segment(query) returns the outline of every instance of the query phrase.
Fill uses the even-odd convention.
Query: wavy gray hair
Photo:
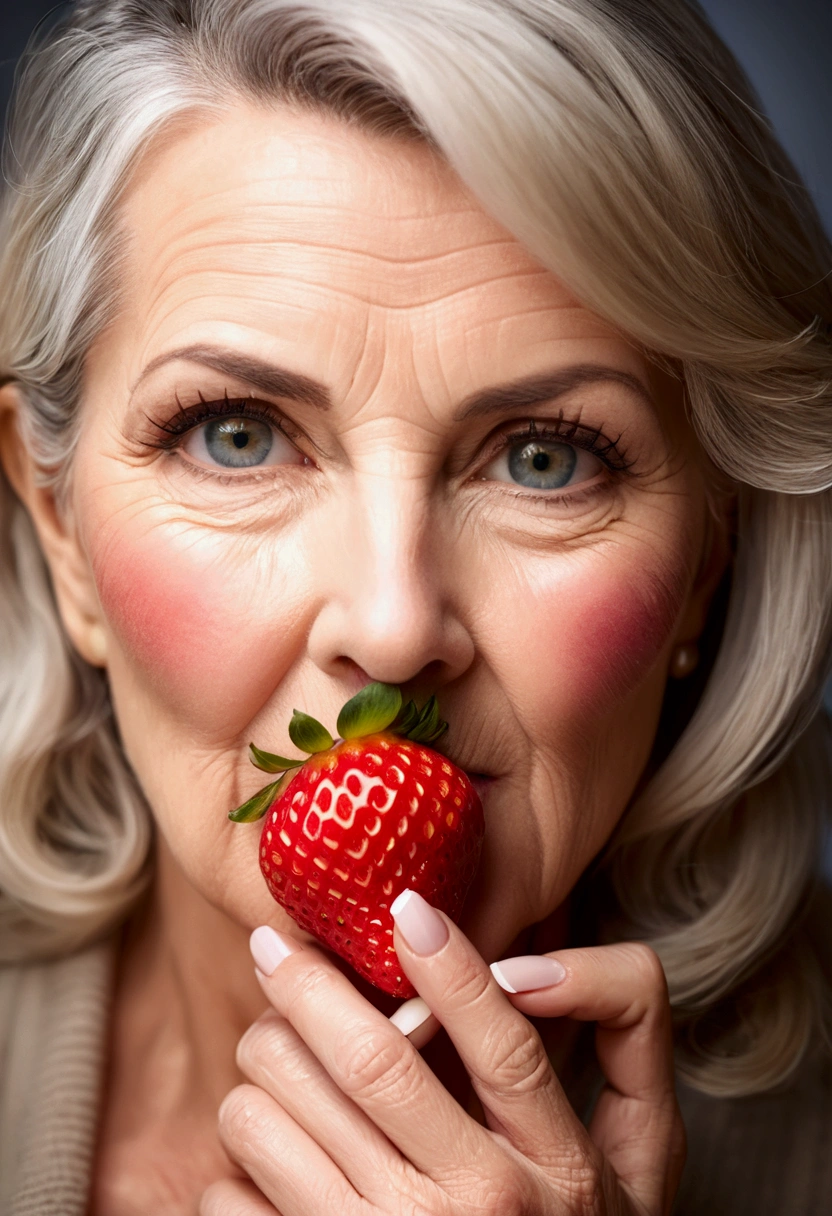
[[[736,555],[721,640],[700,684],[698,702],[657,761],[588,879],[610,898],[594,898],[597,940],[635,936],[651,941],[664,963],[676,1018],[679,1069],[691,1083],[710,1093],[741,1094],[766,1088],[789,1076],[825,1024],[827,991],[811,917],[826,792],[832,784],[819,704],[832,638],[832,374],[830,250],[815,213],[732,58],[695,7],[678,0],[85,0],[24,66],[11,133],[0,235],[0,379],[20,386],[24,436],[60,506],[66,506],[86,352],[118,304],[119,203],[141,157],[170,125],[220,111],[236,96],[311,107],[388,137],[430,140],[489,209],[584,301],[684,378],[688,407],[703,446],[737,491]],[[67,642],[30,518],[0,475],[0,950],[6,959],[67,952],[117,924],[146,880],[151,818],[120,745],[104,674],[84,664]]]

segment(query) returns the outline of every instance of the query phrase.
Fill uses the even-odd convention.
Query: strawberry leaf
[[[271,773],[278,772],[283,772],[302,765],[306,761],[297,759],[292,760],[261,750],[250,742],[251,762],[262,771]]]
[[[423,708],[415,725],[408,733],[408,738],[416,742],[426,743],[438,736],[437,732],[443,724],[439,716],[437,700],[435,696],[431,696]]]
[[[301,750],[310,754],[314,754],[325,751],[333,747],[333,738],[323,725],[312,717],[295,709],[288,730],[292,743]]]
[[[266,786],[238,808],[228,814],[228,818],[234,822],[239,823],[253,822],[263,817],[274,799],[282,779],[281,779]]]
[[[448,723],[441,720],[437,728],[427,737],[420,740],[427,745],[431,745],[437,741],[445,732],[448,728]]]
[[[344,739],[352,739],[374,734],[386,729],[396,720],[402,705],[401,691],[398,686],[375,682],[367,685],[344,705],[338,717],[337,726],[338,734]]]
[[[402,708],[393,723],[389,728],[391,732],[405,736],[407,736],[410,730],[415,726],[419,716],[419,712],[413,700],[409,700]]]

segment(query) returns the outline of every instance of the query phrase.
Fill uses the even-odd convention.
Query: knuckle
[[[523,1216],[531,1210],[533,1210],[527,1188],[515,1170],[507,1169],[494,1174],[480,1194],[478,1209],[490,1216]]]
[[[529,1022],[525,1021],[519,1023],[511,1022],[508,1026],[502,1025],[486,1033],[483,1045],[483,1057],[491,1063],[484,1079],[488,1085],[504,1094],[526,1094],[538,1092],[549,1084],[553,1076],[550,1063],[539,1036]]]
[[[286,1027],[285,1020],[275,1013],[271,1012],[262,1016],[248,1028],[239,1041],[236,1052],[236,1063],[247,1076],[267,1052],[272,1055],[279,1051],[282,1038],[280,1031]]]
[[[354,1037],[343,1052],[343,1081],[347,1092],[353,1099],[370,1101],[382,1098],[396,1104],[408,1102],[422,1086],[420,1058],[405,1038],[399,1035],[394,1038],[382,1037],[376,1029],[366,1031]]]
[[[303,1004],[317,1004],[324,1003],[331,1005],[333,998],[334,978],[324,969],[314,961],[304,966],[297,968],[285,997],[289,1020],[291,1020],[291,1011]]]
[[[626,944],[630,962],[643,990],[652,997],[662,999],[667,996],[667,982],[663,966],[656,951],[646,942],[635,941]]]
[[[234,1146],[243,1146],[267,1138],[267,1114],[265,1096],[262,1090],[252,1085],[241,1085],[232,1090],[226,1097],[220,1107],[218,1118],[221,1137],[225,1143]]]
[[[463,1006],[470,1007],[480,1002],[490,994],[493,981],[489,970],[478,965],[471,959],[466,958],[452,970],[445,983],[443,990],[443,1004],[455,1007]]]
[[[556,1181],[568,1204],[568,1209],[572,1216],[601,1216],[604,1191],[604,1172],[602,1160],[591,1154],[576,1151],[574,1155],[563,1160],[552,1171],[556,1176]]]
[[[450,1197],[454,1212],[457,1204],[482,1216],[523,1216],[533,1209],[529,1202],[528,1187],[520,1173],[505,1157],[499,1164],[490,1159],[477,1165],[472,1162],[458,1169],[453,1175],[445,1174],[441,1179],[442,1190]]]

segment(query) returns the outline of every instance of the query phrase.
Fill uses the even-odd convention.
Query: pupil
[[[247,446],[249,439],[248,434],[238,431],[233,434],[233,442],[236,448],[241,449]]]
[[[542,451],[538,451],[533,457],[532,462],[534,468],[539,471],[544,471],[550,466],[550,456],[546,453]]]

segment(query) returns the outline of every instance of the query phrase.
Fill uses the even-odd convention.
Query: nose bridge
[[[473,658],[473,644],[463,624],[446,601],[444,574],[448,563],[438,560],[442,526],[428,479],[420,476],[406,477],[399,471],[353,471],[350,490],[327,551],[320,554],[329,567],[319,571],[325,593],[309,639],[310,655],[318,666],[333,672],[347,658],[374,679],[401,684],[413,679],[430,666],[434,676],[445,681],[464,671]]]
[[[435,570],[430,569],[430,534],[440,525],[432,509],[430,490],[419,477],[373,476],[358,477],[354,501],[361,562],[360,577],[350,589],[350,596],[361,602],[364,618],[380,631],[395,630],[408,615],[411,629],[415,623],[414,616],[441,612],[441,604],[433,602],[439,591]]]

